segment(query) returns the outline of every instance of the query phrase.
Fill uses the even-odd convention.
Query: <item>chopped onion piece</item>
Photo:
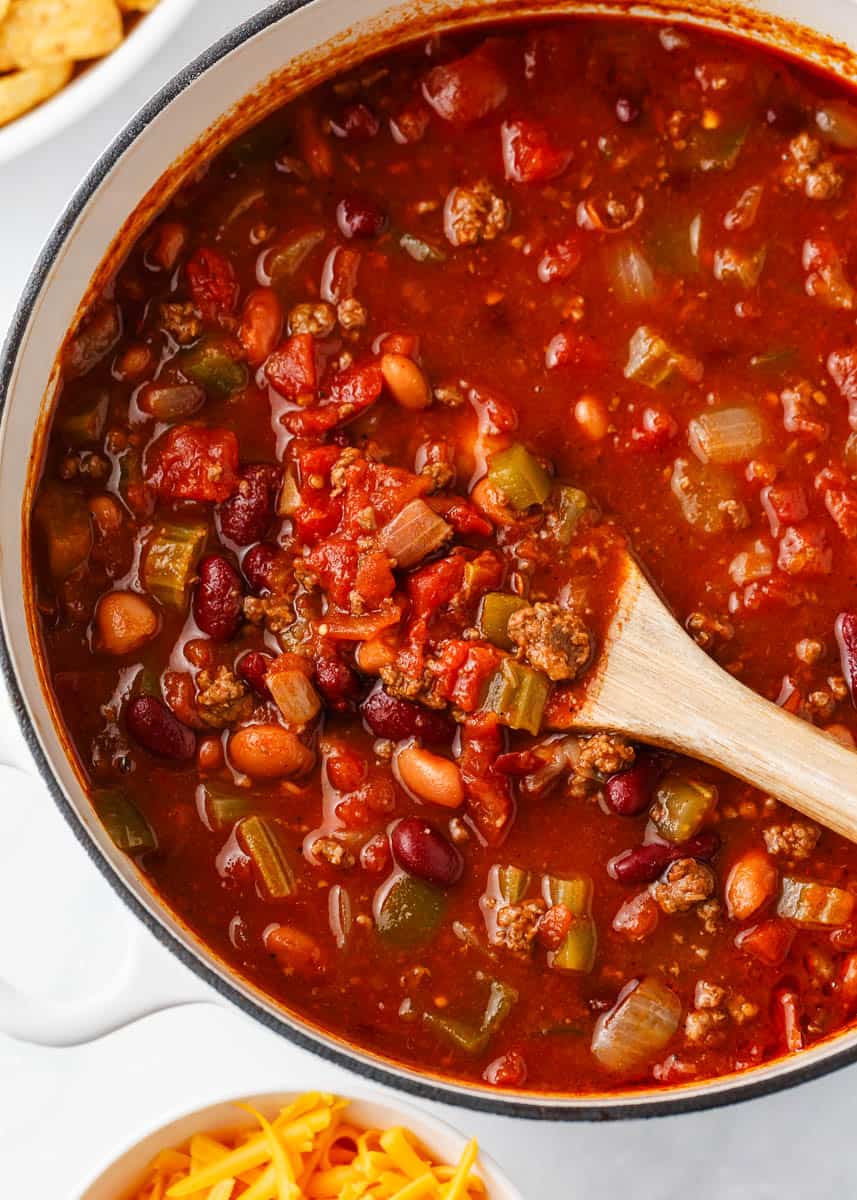
[[[410,567],[441,547],[451,534],[451,527],[421,499],[415,499],[405,506],[382,530],[379,540],[382,549],[386,551],[399,567]]]
[[[276,508],[277,515],[282,517],[291,516],[298,510],[301,504],[301,496],[299,487],[291,470],[287,469],[284,474],[281,488],[278,496]]]
[[[266,684],[285,721],[295,725],[303,725],[314,719],[321,707],[320,697],[304,672],[296,668],[270,672],[266,675]]]
[[[654,297],[656,289],[652,270],[644,254],[636,243],[627,238],[608,245],[605,253],[608,277],[619,299],[626,305],[637,304],[650,300]]]
[[[643,325],[635,330],[629,342],[629,358],[624,370],[625,377],[651,388],[656,388],[678,374],[692,382],[699,382],[704,371],[700,362],[674,349],[663,337],[650,327]]]
[[[598,1019],[592,1041],[592,1052],[602,1065],[611,1071],[624,1074],[637,1073],[659,1056],[677,1030],[681,1015],[681,1004],[676,994],[663,982],[655,976],[648,976],[640,980],[633,980],[621,991],[614,1007]]]
[[[671,489],[681,508],[684,519],[693,527],[704,533],[717,533],[731,525],[736,528],[744,528],[750,520],[745,505],[737,497],[735,480],[731,476],[713,464],[701,465],[694,459],[680,458],[675,460],[671,477]]]
[[[765,425],[759,412],[751,407],[736,407],[710,412],[706,412],[691,420],[688,427],[689,444],[697,458],[703,463],[727,464],[745,462],[751,458],[765,438]]]
[[[843,926],[848,923],[854,910],[855,895],[838,887],[810,881],[801,880],[785,876],[782,880],[780,897],[777,908],[778,915],[788,919],[800,927],[810,928]]]

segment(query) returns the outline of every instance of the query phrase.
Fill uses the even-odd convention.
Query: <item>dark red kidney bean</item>
[[[260,651],[251,651],[241,656],[236,665],[236,670],[239,676],[258,694],[266,699],[270,699],[270,692],[266,681],[266,677],[274,658]]]
[[[194,595],[193,608],[194,617],[200,630],[215,641],[227,641],[234,635],[240,623],[242,614],[243,588],[237,571],[223,556],[211,555],[203,559],[198,568],[199,581]]]
[[[846,611],[839,614],[835,622],[835,633],[840,653],[841,669],[849,688],[853,702],[857,705],[857,611]]]
[[[408,817],[397,823],[391,834],[391,843],[394,856],[398,864],[411,875],[433,884],[447,887],[457,882],[463,873],[463,859],[461,853],[441,834],[428,823],[418,817]]]
[[[453,729],[451,722],[445,714],[424,708],[410,701],[390,695],[380,687],[371,693],[361,705],[361,714],[370,731],[377,737],[398,741],[404,738],[417,736],[431,743],[439,743],[451,740]]]
[[[252,592],[262,594],[270,591],[272,587],[274,566],[278,555],[278,549],[274,544],[266,542],[260,542],[247,551],[243,558],[241,566],[245,578]]]
[[[649,806],[657,772],[655,764],[649,756],[639,754],[635,763],[630,769],[611,776],[604,787],[607,804],[614,813],[625,816],[634,816],[640,814]]]
[[[246,546],[261,541],[267,533],[274,515],[274,504],[280,481],[280,469],[270,464],[249,464],[242,469],[238,488],[234,494],[218,506],[217,513],[221,535],[240,546]]]
[[[139,696],[129,704],[126,711],[126,723],[129,733],[147,750],[156,756],[182,761],[192,759],[196,752],[196,737],[193,731],[179,721],[160,700],[151,696]]]
[[[337,711],[346,711],[359,696],[361,691],[361,684],[358,676],[352,668],[337,657],[319,659],[315,665],[315,679],[318,689],[329,707]]]
[[[337,206],[336,215],[337,223],[341,233],[348,238],[358,238],[378,236],[386,229],[387,217],[373,201],[363,196],[354,194],[342,199]]]
[[[369,140],[377,135],[380,127],[380,123],[376,115],[365,103],[355,102],[345,106],[338,115],[330,120],[330,129],[335,136],[352,140]]]
[[[612,878],[622,883],[637,884],[651,883],[658,879],[670,863],[681,858],[696,858],[704,861],[713,857],[720,845],[720,838],[715,832],[704,832],[680,844],[653,843],[629,849],[611,859],[607,865],[608,872]]]

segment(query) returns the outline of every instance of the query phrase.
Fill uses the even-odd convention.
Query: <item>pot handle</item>
[[[52,980],[49,995],[30,993],[8,977],[15,953],[0,958],[0,1035],[42,1046],[69,1047],[92,1041],[153,1013],[193,1003],[224,1003],[219,995],[173,956],[143,925],[134,921],[75,846],[65,828],[58,831],[58,817],[43,785],[30,763],[28,768],[0,764],[0,796],[15,798],[17,812],[27,814],[19,829],[11,831],[17,848],[0,874],[0,903],[7,914],[17,911],[26,877],[24,865],[34,862],[30,847],[47,845],[56,859],[64,860],[62,893],[72,897],[67,905],[56,904],[58,888],[53,890],[50,918],[35,910],[30,916],[38,930],[39,953],[51,961],[74,960],[74,937],[109,939],[98,946],[98,957],[107,967],[86,974],[77,997],[65,979],[61,964]],[[99,922],[80,933],[82,921],[75,918],[82,908],[84,920],[97,912]]]

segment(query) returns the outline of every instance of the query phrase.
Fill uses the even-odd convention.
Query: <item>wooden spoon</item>
[[[675,620],[630,554],[626,554],[617,607],[596,665],[579,699],[572,702],[571,727],[577,730],[611,730],[711,763],[784,802],[839,834],[857,842],[857,755],[827,734],[764,699],[729,675],[701,650]]]

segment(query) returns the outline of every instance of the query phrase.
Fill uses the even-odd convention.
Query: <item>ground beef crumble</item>
[[[206,724],[216,728],[222,728],[233,724],[249,716],[253,707],[253,700],[246,685],[240,680],[226,666],[221,666],[214,670],[202,670],[197,677],[197,687],[196,706],[201,720]]]
[[[578,759],[575,765],[576,772],[590,778],[594,775],[605,778],[632,767],[635,757],[635,751],[633,746],[623,735],[609,732],[600,732],[581,741]]]
[[[767,849],[770,854],[797,861],[809,858],[821,837],[821,828],[807,821],[796,820],[788,824],[778,824],[769,826],[763,830],[763,838]]]
[[[555,603],[542,602],[517,610],[508,621],[508,636],[519,647],[530,664],[545,673],[553,682],[574,680],[584,671],[592,655],[592,635],[581,619]]]
[[[666,870],[660,880],[651,886],[651,893],[663,912],[668,915],[687,912],[695,905],[707,900],[713,895],[715,888],[714,874],[709,867],[692,858],[677,859]]]
[[[447,238],[455,246],[473,245],[483,240],[490,241],[498,237],[508,226],[510,213],[507,203],[493,191],[487,180],[480,180],[472,188],[454,187],[447,196],[444,214],[444,225]]]
[[[515,905],[505,905],[496,912],[497,929],[494,938],[494,943],[505,948],[515,955],[525,956],[529,953],[538,931],[539,922],[546,909],[545,901],[538,899],[531,899]]]
[[[198,339],[202,332],[203,324],[201,319],[196,315],[193,304],[189,302],[163,302],[159,307],[159,323],[161,328],[171,335],[178,344],[184,346]]]

